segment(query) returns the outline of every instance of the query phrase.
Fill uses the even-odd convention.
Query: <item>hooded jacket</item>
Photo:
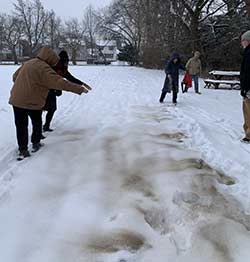
[[[173,86],[174,87],[178,89],[179,77],[179,69],[184,69],[184,68],[180,63],[180,57],[178,53],[174,52],[169,59],[166,64],[165,69],[166,76],[164,84],[162,91],[165,92],[171,92]],[[168,76],[169,74],[171,77],[172,82],[170,84]],[[174,61],[176,58],[178,62],[174,63]]]
[[[180,57],[178,53],[174,52],[171,56],[167,63],[166,62],[165,72],[167,76],[170,75],[172,79],[173,85],[178,86],[179,78],[179,69],[183,69],[183,66],[180,65]],[[175,64],[174,61],[176,58],[177,60],[177,62]]]
[[[12,88],[10,97],[9,102],[13,106],[26,109],[37,110],[41,110],[45,103],[48,92],[52,85],[54,89],[69,91],[75,93],[80,94],[85,90],[82,86],[75,84],[69,82],[65,80],[51,68],[59,62],[59,58],[53,50],[47,47],[43,47],[36,58],[30,60],[26,62],[14,73],[13,78],[14,84]]]

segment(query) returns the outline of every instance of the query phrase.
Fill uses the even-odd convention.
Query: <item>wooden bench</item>
[[[229,85],[231,89],[235,89],[239,90],[240,88],[240,81],[238,80],[222,80],[208,79],[204,79],[205,84],[204,88],[209,88],[213,86],[216,89],[218,89],[220,84]]]
[[[230,86],[230,89],[240,89],[240,80],[239,82],[240,72],[238,71],[228,71],[214,70],[209,72],[210,78],[204,80],[205,84],[204,88],[208,88],[213,87],[216,89],[218,89],[220,85],[224,85],[224,88],[228,88],[225,86]]]

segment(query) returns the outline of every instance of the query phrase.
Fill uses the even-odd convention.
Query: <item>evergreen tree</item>
[[[138,58],[138,53],[135,47],[130,44],[126,44],[120,51],[120,53],[118,55],[118,60],[123,61],[128,61],[131,66],[135,64],[137,62]]]

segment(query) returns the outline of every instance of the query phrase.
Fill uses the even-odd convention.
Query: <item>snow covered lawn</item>
[[[239,91],[227,90],[201,89],[202,95],[196,95],[191,88],[187,94],[179,93],[178,106],[172,106],[169,95],[163,105],[158,102],[164,79],[163,71],[117,66],[72,66],[69,71],[93,87],[89,94],[80,96],[65,92],[58,100],[58,109],[52,124],[56,131],[47,135],[44,147],[38,152],[21,162],[16,161],[16,142],[12,108],[8,103],[9,92],[12,86],[11,75],[16,70],[16,66],[0,66],[0,117],[1,121],[0,136],[0,245],[1,261],[6,262],[188,262],[218,262],[248,262],[250,253],[250,145],[240,143],[239,139],[243,137],[241,101]]]

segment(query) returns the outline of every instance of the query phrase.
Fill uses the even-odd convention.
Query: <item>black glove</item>
[[[245,90],[241,90],[241,93],[240,93],[243,98],[246,98],[246,91]]]

